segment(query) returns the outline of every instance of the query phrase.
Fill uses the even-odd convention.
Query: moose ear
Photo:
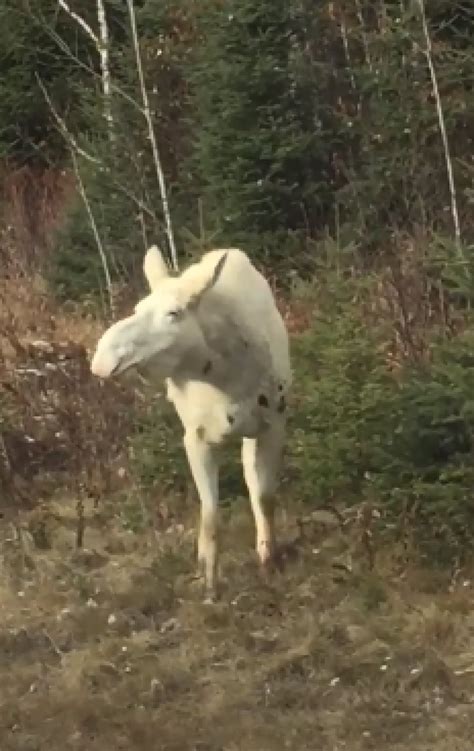
[[[145,255],[143,266],[143,271],[152,292],[163,279],[169,276],[169,271],[166,263],[163,258],[162,254],[156,245],[150,247]]]
[[[200,302],[203,297],[217,282],[221,274],[227,259],[227,253],[223,253],[209,275],[209,270],[204,271],[199,268],[200,264],[198,264],[192,269],[193,273],[185,280],[189,283],[188,292],[189,296],[188,298],[187,307],[196,307]]]

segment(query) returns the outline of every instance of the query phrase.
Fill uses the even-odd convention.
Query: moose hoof
[[[211,605],[215,604],[217,600],[217,596],[215,591],[206,591],[204,596],[203,599],[203,604],[206,605]]]
[[[283,568],[282,556],[276,548],[273,548],[270,553],[263,558],[259,556],[260,569],[261,575],[265,578],[269,577],[276,572],[281,572]]]

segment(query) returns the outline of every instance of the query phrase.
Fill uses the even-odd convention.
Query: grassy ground
[[[434,570],[432,558],[425,566],[408,550],[382,538],[376,524],[369,538],[366,511],[341,527],[334,516],[299,507],[297,498],[307,497],[311,486],[310,465],[289,461],[279,503],[278,527],[285,566],[266,581],[259,576],[253,554],[253,523],[244,498],[222,507],[222,595],[217,605],[204,606],[194,584],[196,504],[183,490],[183,460],[173,422],[164,432],[139,434],[142,477],[154,477],[155,494],[134,493],[127,463],[128,436],[148,401],[126,386],[104,388],[89,376],[87,352],[99,330],[94,318],[57,311],[40,284],[0,288],[0,377],[3,384],[0,469],[0,751],[276,751],[282,749],[317,751],[470,751],[474,712],[474,615],[472,610],[474,573]],[[223,495],[235,498],[241,491],[234,466],[224,469]],[[78,498],[85,502],[83,548],[78,546]],[[69,352],[68,340],[86,348]]]
[[[178,500],[142,531],[128,530],[129,504],[85,508],[84,549],[76,550],[76,504],[60,496],[22,515],[20,525],[4,521],[1,529],[3,560],[0,600],[0,747],[2,751],[126,750],[195,751],[358,750],[465,751],[471,750],[474,715],[474,614],[471,582],[411,564],[404,568],[397,550],[380,548],[374,570],[368,570],[367,557],[352,524],[343,533],[330,517],[309,518],[301,534],[295,505],[282,503],[278,521],[285,554],[285,568],[266,582],[259,577],[252,552],[253,526],[245,500],[222,512],[222,599],[214,606],[204,606],[193,583],[196,510],[191,501]]]

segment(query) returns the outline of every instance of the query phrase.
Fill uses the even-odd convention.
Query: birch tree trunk
[[[174,269],[178,271],[178,261],[170,212],[165,178],[160,157],[156,138],[153,125],[148,95],[145,83],[142,63],[139,46],[134,5],[133,0],[127,0],[127,4],[129,12],[131,29],[137,69],[143,104],[143,113],[147,123],[149,139],[151,144],[155,168],[160,191],[167,237],[169,245],[171,260]]]

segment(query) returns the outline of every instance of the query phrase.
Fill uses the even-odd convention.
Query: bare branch
[[[99,161],[89,155],[81,149],[68,129],[65,122],[59,115],[54,106],[43,82],[36,72],[36,78],[47,103],[69,148],[73,165],[74,172],[77,180],[79,192],[83,201],[94,237],[101,262],[108,294],[111,313],[114,315],[114,301],[112,283],[107,259],[94,216],[85,189],[80,172],[77,157],[77,153],[95,162]]]
[[[62,134],[70,147],[73,148],[76,153],[80,155],[88,161],[98,164],[100,164],[100,160],[86,152],[77,142],[73,135],[68,129],[64,120],[59,114],[52,103],[51,99],[39,75],[35,71],[35,77],[51,112]]]
[[[118,181],[111,173],[110,169],[103,164],[100,159],[91,155],[87,152],[79,145],[63,119],[56,110],[47,91],[37,73],[36,78],[51,112],[56,122],[61,133],[67,142],[70,148],[74,149],[75,153],[88,161],[99,165],[104,172],[112,176],[115,187],[137,205],[140,210],[149,215],[152,219],[156,220],[156,214],[146,205],[142,199],[137,196],[127,187]]]
[[[148,94],[146,89],[140,52],[136,25],[136,21],[133,0],[127,0],[127,4],[129,12],[133,43],[139,80],[143,103],[143,111],[147,124],[149,137],[152,149],[155,167],[161,195],[166,231],[169,245],[172,264],[176,271],[178,268],[178,262],[173,230],[167,194],[166,184],[153,125],[149,103]]]
[[[341,36],[343,44],[344,51],[346,59],[346,63],[349,74],[352,89],[356,91],[356,86],[355,79],[353,71],[350,50],[348,38],[347,29],[343,13],[341,10],[340,19],[340,24]]]
[[[95,79],[100,79],[101,77],[92,67],[88,65],[77,56],[60,36],[48,26],[44,26],[46,32],[58,46],[60,50],[76,63],[79,68],[87,72]],[[143,109],[128,93],[111,80],[111,89],[119,95],[143,115],[144,114]]]
[[[460,224],[457,200],[457,195],[449,143],[446,127],[444,113],[435,69],[432,56],[432,45],[425,10],[424,0],[418,0],[418,4],[420,9],[423,32],[426,47],[423,51],[425,55],[431,78],[433,92],[435,99],[440,132],[443,144],[445,160],[451,200],[451,210],[453,221],[456,245],[459,256],[464,259],[462,247],[461,229]]]
[[[364,48],[366,62],[370,71],[373,72],[373,66],[369,46],[366,32],[365,27],[365,23],[361,5],[359,0],[355,0],[356,12],[360,25],[362,43]]]
[[[156,222],[157,220],[157,216],[142,199],[137,196],[133,193],[125,186],[114,178],[113,179],[114,185],[117,189],[131,200],[135,204],[142,214],[146,214],[152,219]],[[105,170],[108,172],[110,170]]]
[[[76,12],[71,9],[65,0],[58,0],[60,7],[67,12],[69,16],[75,20],[82,28],[94,42],[97,48],[101,45],[99,39],[88,23],[80,16]]]
[[[115,313],[114,297],[112,283],[107,259],[94,215],[84,187],[78,164],[76,155],[71,148],[71,156],[74,170],[78,185],[79,192],[83,201],[89,220],[90,225],[93,233],[103,269],[109,302],[110,310],[113,317]]]

